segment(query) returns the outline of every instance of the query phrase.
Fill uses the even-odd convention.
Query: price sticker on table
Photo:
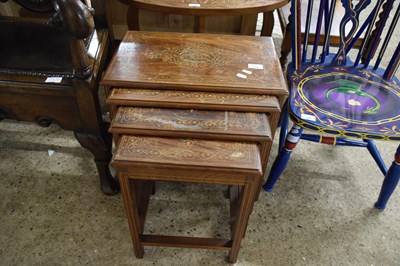
[[[251,69],[258,69],[262,70],[263,69],[263,65],[261,64],[248,64],[248,68]]]
[[[316,122],[314,121],[316,121],[316,117],[314,115],[304,114],[305,113],[301,114],[301,119],[312,121]]]
[[[246,75],[239,73],[237,73],[236,76],[240,78],[246,79],[248,77]]]
[[[62,79],[62,77],[47,77],[45,81],[47,83],[61,83]]]
[[[248,69],[243,69],[242,72],[243,72],[250,75],[251,73],[252,75],[252,71],[246,70]]]

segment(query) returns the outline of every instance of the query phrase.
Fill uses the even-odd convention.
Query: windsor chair
[[[291,88],[289,98],[280,120],[281,130],[279,152],[266,182],[262,187],[267,191],[271,191],[274,185],[285,168],[292,153],[300,139],[334,145],[366,147],[385,176],[379,197],[374,207],[384,210],[400,179],[400,145],[397,149],[393,163],[389,169],[385,165],[373,140],[400,141],[400,92],[399,81],[395,76],[400,60],[400,49],[399,38],[394,34],[400,14],[400,1],[388,0],[375,1],[367,0],[354,1],[350,0],[340,0],[345,12],[339,24],[331,23],[335,12],[336,0],[321,0],[317,13],[312,15],[313,1],[309,0],[305,10],[301,10],[301,0],[292,0],[291,9],[292,29],[292,61],[288,67],[288,80]],[[330,46],[330,33],[320,39],[322,27],[328,34],[334,27],[338,27],[340,42],[339,47],[334,49]],[[310,22],[313,18],[316,15],[315,41],[309,46]],[[305,134],[302,129],[317,131],[319,134]],[[288,124],[289,116],[294,124],[288,134]],[[355,49],[354,45],[361,37],[363,40],[359,48]],[[301,21],[301,12],[307,12],[306,21]],[[305,31],[302,38],[301,23],[305,23]],[[394,47],[393,51],[389,49],[389,42]],[[323,136],[319,133],[325,133],[329,136]]]

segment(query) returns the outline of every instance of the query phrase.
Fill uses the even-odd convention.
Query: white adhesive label
[[[253,69],[263,69],[263,65],[261,64],[248,64],[248,68]]]
[[[200,4],[199,4],[191,3],[193,4],[189,4],[189,7],[200,7]]]
[[[236,76],[240,78],[246,79],[248,77],[246,75],[239,73],[237,73]]]
[[[313,115],[305,114],[301,114],[301,119],[303,119],[311,121],[316,121],[316,117]]]
[[[246,70],[248,69],[243,69],[242,72],[243,72],[250,75],[251,73],[252,75],[252,71]]]
[[[62,77],[49,77],[44,81],[47,83],[60,83],[62,81]]]

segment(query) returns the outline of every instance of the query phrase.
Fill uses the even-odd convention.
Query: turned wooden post
[[[91,74],[90,63],[85,48],[83,39],[88,37],[92,32],[94,27],[93,14],[94,13],[93,9],[88,7],[79,0],[55,0],[55,8],[64,27],[71,36],[70,41],[71,55],[76,77],[83,79],[89,77]]]

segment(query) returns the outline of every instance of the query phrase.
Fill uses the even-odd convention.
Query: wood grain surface
[[[199,91],[227,92],[254,94],[287,94],[286,83],[275,50],[272,38],[264,37],[178,33],[137,32],[131,31],[125,35],[124,39],[109,66],[101,84],[108,86],[128,86],[164,89],[168,88],[188,90],[195,89]],[[254,64],[261,69],[254,69],[248,64]],[[242,70],[251,71],[250,75]]]
[[[143,9],[174,14],[188,15],[217,16],[226,15],[224,16],[233,15],[238,15],[251,14],[272,11],[287,4],[289,0],[200,0],[196,1],[190,0],[119,0],[127,5]]]
[[[136,131],[157,131],[162,132],[167,131],[193,133],[201,133],[246,136],[253,136],[270,138],[270,128],[267,115],[263,113],[251,113],[239,112],[217,111],[198,110],[188,109],[171,109],[149,108],[127,107],[120,107],[115,117],[112,122],[111,128],[111,132],[119,132],[124,129]]]
[[[239,111],[270,112],[280,112],[280,104],[276,96],[242,94],[187,91],[157,90],[152,89],[120,88],[114,88],[108,98],[107,103],[111,105],[119,106],[124,105],[128,106],[151,107],[185,108],[196,109]]]
[[[148,163],[152,163],[160,165],[168,165],[193,166],[202,167],[258,170],[261,172],[261,163],[258,148],[256,144],[238,142],[216,141],[193,139],[179,139],[152,137],[146,137],[122,135],[118,148],[114,155],[114,161],[127,161]]]

